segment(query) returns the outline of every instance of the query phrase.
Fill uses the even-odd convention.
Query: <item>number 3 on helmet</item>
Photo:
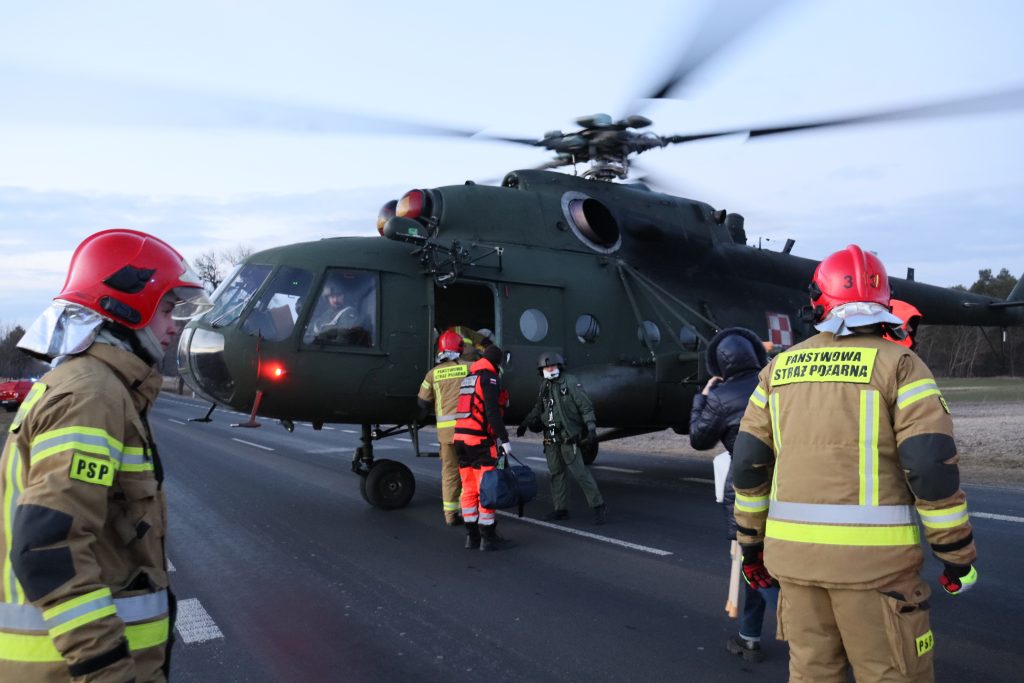
[[[891,295],[887,273],[880,259],[872,253],[863,251],[858,245],[849,245],[843,250],[834,253],[822,260],[815,270],[809,290],[816,321],[821,321],[837,306],[853,302],[873,302],[889,307]]]

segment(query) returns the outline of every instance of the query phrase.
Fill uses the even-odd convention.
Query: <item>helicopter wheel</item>
[[[585,465],[589,466],[595,461],[598,454],[599,447],[599,443],[595,440],[586,445],[581,445],[581,453]]]
[[[398,509],[406,506],[410,501],[415,491],[415,479],[410,469],[402,463],[396,461],[384,459],[375,461],[373,466],[365,477],[361,478],[360,490],[364,498],[370,505],[386,510]]]

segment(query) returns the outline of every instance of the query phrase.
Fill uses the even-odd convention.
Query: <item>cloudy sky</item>
[[[0,21],[0,208],[0,324],[28,324],[59,289],[74,245],[93,231],[117,226],[148,230],[176,245],[187,257],[240,244],[256,248],[343,234],[372,234],[379,205],[409,189],[493,178],[546,161],[542,150],[481,139],[401,134],[387,122],[405,121],[514,137],[536,137],[553,128],[570,130],[577,116],[598,112],[647,114],[660,134],[681,134],[874,111],[1014,90],[1016,108],[994,113],[828,130],[746,141],[741,135],[652,151],[642,157],[643,166],[673,192],[746,215],[748,236],[774,248],[792,236],[797,254],[817,258],[854,241],[878,252],[897,276],[913,265],[919,279],[941,285],[970,284],[981,267],[1024,272],[1024,41],[1019,40],[1024,4],[1015,1],[791,0],[746,28],[744,18],[771,3],[735,0],[714,5],[703,0],[636,0],[632,2],[396,2],[179,0],[175,2],[5,3]],[[720,43],[731,37],[670,99],[651,102],[636,99],[669,74],[691,46]]]

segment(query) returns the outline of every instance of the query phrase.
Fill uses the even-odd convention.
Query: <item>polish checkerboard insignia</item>
[[[772,343],[774,347],[782,348],[786,348],[793,345],[794,341],[793,332],[789,316],[787,314],[773,313],[767,313],[769,339]]]

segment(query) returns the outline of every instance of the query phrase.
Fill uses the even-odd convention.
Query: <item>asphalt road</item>
[[[550,508],[545,470],[538,445],[517,443],[516,455],[536,468],[542,490],[523,520],[503,514],[498,526],[517,546],[495,554],[463,550],[463,530],[442,525],[438,460],[413,457],[410,443],[393,438],[377,443],[375,456],[400,459],[414,469],[418,490],[407,509],[387,512],[368,507],[348,466],[358,439],[357,427],[336,425],[318,432],[300,423],[292,434],[269,420],[259,429],[232,428],[243,416],[217,411],[211,424],[185,422],[206,412],[204,403],[164,394],[150,415],[166,469],[170,516],[168,555],[173,565],[172,584],[182,606],[172,667],[172,681],[532,682],[559,681],[785,681],[787,669],[787,645],[774,640],[774,611],[766,616],[763,664],[746,664],[723,649],[737,625],[724,614],[729,560],[721,509],[713,500],[710,463],[689,459],[614,452],[606,443],[593,471],[609,506],[609,525],[592,526],[583,496],[574,488],[573,518],[554,526],[536,520]],[[937,681],[1018,681],[1024,660],[1018,603],[1024,598],[1020,551],[1024,544],[1024,497],[1011,488],[967,487],[981,557],[979,585],[968,595],[952,598],[937,589],[933,604]],[[929,559],[925,569],[934,580],[941,565]]]

